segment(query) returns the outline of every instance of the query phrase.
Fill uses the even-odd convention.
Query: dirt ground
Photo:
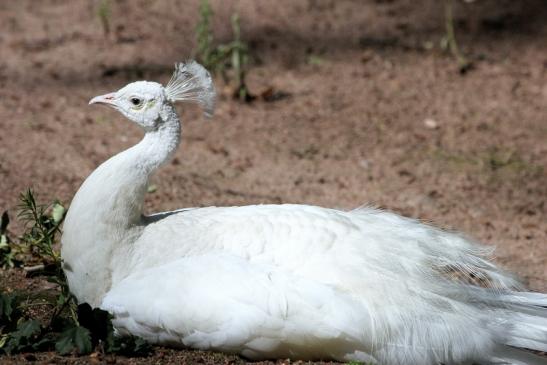
[[[239,13],[243,40],[249,44],[252,60],[248,70],[248,87],[256,96],[271,88],[285,97],[271,103],[258,99],[247,105],[234,100],[219,77],[220,98],[214,120],[205,121],[195,106],[178,107],[184,122],[183,142],[173,161],[153,178],[157,190],[148,195],[147,212],[196,206],[294,202],[349,209],[368,203],[466,233],[487,244],[497,246],[496,261],[518,274],[532,290],[547,291],[547,8],[543,0],[479,0],[473,3],[455,2],[458,42],[475,66],[462,76],[455,61],[438,46],[444,34],[443,6],[439,0],[339,0],[217,1],[211,1],[215,14],[215,34],[219,42],[231,40],[230,14]],[[113,110],[86,105],[93,96],[116,90],[137,78],[167,82],[174,63],[192,57],[199,1],[149,0],[111,1],[110,33],[105,36],[97,14],[98,1],[12,0],[0,2],[0,209],[15,213],[18,193],[32,186],[41,200],[59,199],[67,204],[87,175],[102,161],[137,142],[142,133]],[[191,351],[160,349],[149,359],[66,357],[45,353],[0,358],[0,362],[18,363],[37,360],[42,363],[243,363],[239,357]],[[3,273],[2,278],[21,278],[21,272]],[[36,285],[31,281],[17,280],[18,285]]]

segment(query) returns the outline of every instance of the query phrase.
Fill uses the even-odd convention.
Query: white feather
[[[175,64],[175,70],[168,84],[166,85],[165,90],[167,97],[171,102],[182,101],[187,101],[199,103],[203,108],[206,116],[211,117],[213,113],[215,104],[216,94],[210,73],[201,65],[194,61],[188,61],[188,62]]]

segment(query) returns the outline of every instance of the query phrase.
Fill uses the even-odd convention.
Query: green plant
[[[114,337],[110,313],[97,308],[92,309],[86,302],[77,306],[73,298],[63,303],[52,301],[30,301],[22,295],[0,292],[0,353],[12,354],[13,353],[54,350],[63,355],[71,353],[86,354],[92,352],[98,345],[105,353],[115,353],[127,356],[145,356],[152,351],[150,346],[143,339],[132,337],[124,338]],[[48,318],[33,318],[28,309],[37,305],[51,307],[52,311],[48,312]],[[66,302],[75,308],[71,315],[66,314]]]
[[[233,14],[231,18],[231,23],[233,35],[233,39],[231,42],[214,46],[214,38],[211,24],[211,20],[214,14],[208,0],[202,0],[200,5],[199,14],[199,20],[196,29],[197,48],[196,53],[196,58],[207,68],[218,74],[219,72],[227,81],[227,69],[232,69],[236,87],[234,96],[243,101],[248,101],[252,100],[252,96],[249,92],[245,81],[246,71],[245,71],[249,57],[247,45],[241,39],[241,33],[239,15]]]
[[[56,284],[53,290],[35,293],[9,293],[0,291],[0,351],[8,354],[26,351],[56,350],[60,354],[76,353],[81,354],[89,353],[98,346],[105,352],[123,354],[128,356],[148,354],[152,349],[144,340],[137,338],[114,338],[110,313],[97,308],[92,309],[86,302],[79,305],[69,290],[68,284],[62,268],[62,262],[59,251],[55,249],[58,235],[61,231],[60,227],[65,215],[65,208],[57,201],[47,204],[38,204],[31,189],[20,195],[20,200],[18,217],[24,224],[25,230],[18,242],[8,239],[6,231],[9,220],[7,212],[3,213],[0,229],[3,244],[0,253],[0,259],[7,263],[10,258],[14,262],[13,257],[14,253],[42,262],[41,269],[37,273],[46,277],[49,282]],[[31,309],[41,307],[40,315]]]
[[[308,56],[307,63],[310,65],[319,66],[323,64],[324,62],[324,61],[320,56],[311,54],[313,55],[311,55]]]
[[[207,68],[210,69],[214,67],[218,61],[215,59],[213,47],[213,36],[211,24],[211,20],[213,13],[209,3],[207,0],[202,0],[199,9],[199,20],[196,27],[197,49],[197,57],[202,64]]]
[[[472,63],[466,58],[460,50],[456,39],[454,27],[453,10],[453,5],[452,0],[444,0],[445,20],[445,30],[446,34],[443,38],[441,42],[441,47],[449,50],[458,63],[459,69],[461,73],[465,73],[472,67]]]
[[[111,13],[110,0],[100,0],[99,6],[97,10],[97,16],[98,16],[102,26],[104,34],[106,35],[110,33],[110,21]]]
[[[47,205],[37,204],[33,193],[30,189],[20,195],[20,202],[18,206],[19,211],[16,217],[24,223],[25,231],[17,243],[8,237],[7,228],[10,221],[8,212],[4,212],[1,217],[0,224],[0,267],[5,268],[22,265],[21,255],[31,254],[34,259],[40,261],[42,265],[52,266],[60,270],[61,261],[60,255],[54,248],[54,244],[65,214],[65,208],[57,201]]]
[[[240,24],[238,14],[233,14],[231,20],[232,27],[234,35],[234,39],[228,46],[229,52],[231,55],[231,65],[234,69],[238,96],[240,100],[245,101],[249,100],[250,96],[245,81],[245,66],[248,61],[248,47],[241,41]]]
[[[38,258],[45,264],[52,264],[60,268],[61,264],[60,253],[53,248],[56,241],[56,237],[60,232],[60,226],[64,220],[65,212],[65,208],[57,201],[47,205],[37,204],[32,190],[29,189],[20,195],[18,218],[24,223],[25,231],[20,239],[20,245],[25,246],[31,254]]]

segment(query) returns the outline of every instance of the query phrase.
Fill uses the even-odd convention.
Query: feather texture
[[[237,352],[254,359],[296,357],[305,359],[332,358],[342,361],[355,360],[384,364],[454,364],[483,361],[487,363],[500,344],[544,350],[546,338],[545,310],[535,305],[538,300],[545,301],[547,297],[537,293],[516,293],[511,290],[519,286],[512,277],[499,270],[483,256],[486,250],[464,238],[388,212],[367,208],[346,212],[317,207],[296,205],[266,206],[192,209],[174,214],[147,226],[134,245],[133,258],[127,265],[135,275],[119,275],[123,278],[105,297],[102,307],[117,314],[115,324],[122,333],[138,334],[152,342],[184,345],[198,348]],[[497,288],[485,288],[449,277],[440,269],[447,266],[464,268],[469,273],[487,270],[496,275],[486,279]],[[152,309],[147,298],[156,298]]]
[[[197,103],[202,106],[207,117],[211,117],[213,113],[215,104],[216,94],[210,73],[201,65],[194,61],[188,61],[188,62],[175,64],[175,70],[170,80],[165,88],[165,93],[169,101],[173,102],[180,101],[188,101]]]

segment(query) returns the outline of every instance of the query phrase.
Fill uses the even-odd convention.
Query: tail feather
[[[537,351],[546,352],[547,352],[547,343],[533,340],[522,337],[514,337],[507,341],[506,342],[507,345],[519,348],[528,349],[533,349]]]
[[[495,351],[496,355],[491,357],[489,360],[489,365],[547,365],[547,358],[533,354],[529,352],[514,348],[506,346],[499,346]]]
[[[547,310],[547,295],[542,293],[530,292],[512,292],[511,294],[502,296],[501,299],[506,302],[516,304],[525,304],[523,305],[542,307]],[[545,313],[544,316],[547,316]]]
[[[518,315],[513,317],[513,321],[509,323],[511,329],[508,334],[505,344],[516,347],[547,352],[547,320],[543,318],[528,316]],[[504,330],[501,327],[500,330]]]
[[[504,355],[502,356],[496,354],[496,356],[508,360],[512,360],[508,364],[547,364],[547,358],[534,355],[528,352],[512,348],[513,347],[538,351],[547,352],[547,308],[543,307],[547,304],[547,295],[539,293],[525,292],[512,292],[500,295],[500,308],[508,313],[503,320],[497,324],[499,333],[506,333],[504,343],[505,347],[500,347]]]

